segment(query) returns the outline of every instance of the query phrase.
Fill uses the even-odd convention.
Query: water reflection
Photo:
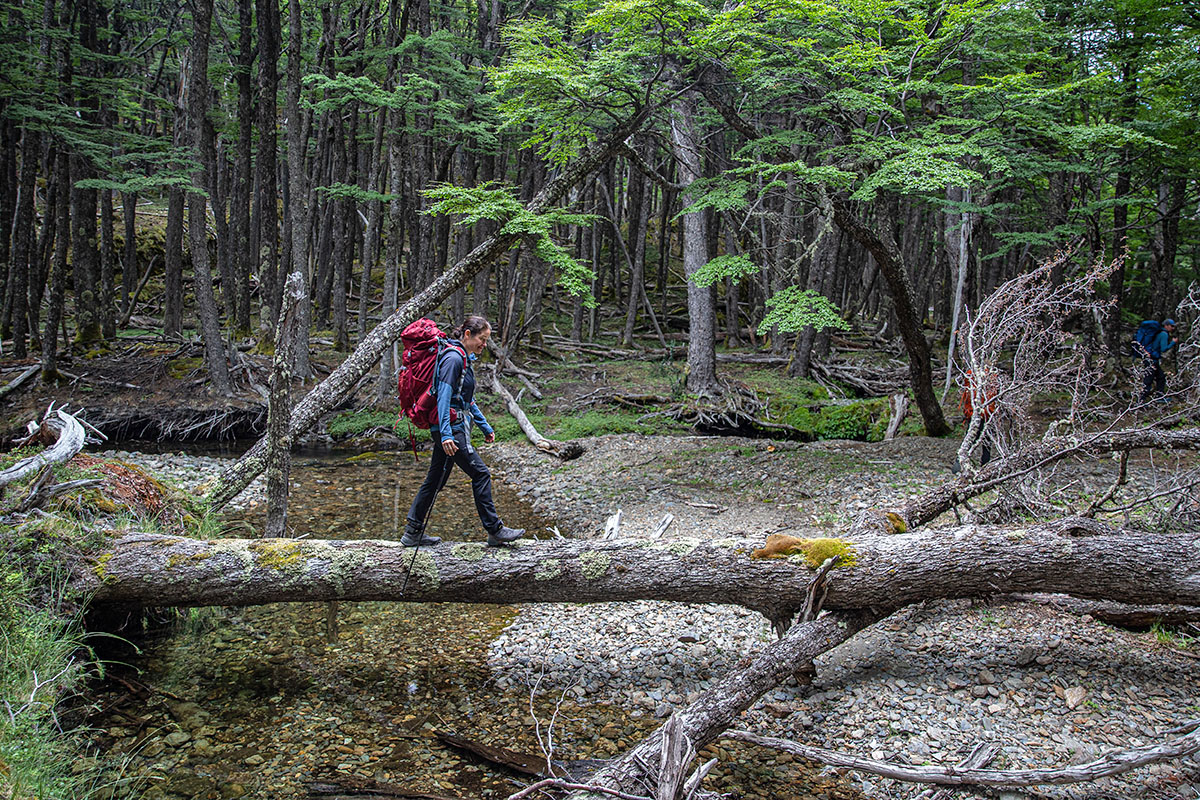
[[[408,508],[428,469],[429,453],[421,453],[417,462],[410,451],[351,455],[332,453],[316,456],[302,452],[294,459],[289,504],[289,528],[294,535],[315,538],[357,539],[398,539],[402,533]],[[435,503],[428,522],[427,531],[449,541],[484,541],[486,537],[475,510],[469,479],[457,467]],[[508,526],[528,528],[531,532],[545,531],[549,522],[541,518],[504,483],[493,480],[493,492],[499,513]],[[260,503],[241,516],[259,531],[265,519],[265,503]]]

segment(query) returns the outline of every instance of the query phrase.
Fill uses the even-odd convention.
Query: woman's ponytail
[[[461,324],[454,330],[453,335],[455,339],[461,339],[465,333],[470,332],[473,336],[477,336],[485,330],[490,330],[490,324],[484,317],[477,315],[468,315],[463,320]]]

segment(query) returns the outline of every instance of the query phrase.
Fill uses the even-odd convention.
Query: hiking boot
[[[431,536],[407,528],[400,541],[404,547],[427,547],[439,544],[441,541],[440,537]]]
[[[526,530],[522,529],[513,529],[503,525],[502,528],[494,534],[490,533],[487,538],[487,545],[490,547],[500,547],[523,536]]]

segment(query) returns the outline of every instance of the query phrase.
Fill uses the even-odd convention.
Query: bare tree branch
[[[1047,784],[1059,785],[1093,781],[1164,761],[1186,758],[1200,751],[1200,719],[1167,732],[1182,735],[1160,745],[1136,747],[1107,754],[1091,762],[1067,767],[1013,770],[993,770],[955,767],[902,766],[882,761],[809,746],[783,739],[762,736],[743,730],[728,730],[723,737],[775,749],[832,766],[846,767],[906,782],[927,783],[958,786],[969,785],[1010,788]]]

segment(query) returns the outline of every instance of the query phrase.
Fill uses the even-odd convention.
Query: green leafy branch
[[[849,325],[842,318],[837,307],[827,298],[811,289],[802,289],[797,286],[788,286],[766,300],[767,311],[758,329],[758,335],[764,335],[774,328],[783,333],[799,332],[809,326],[819,331],[828,329],[849,330]]]
[[[424,213],[460,215],[460,225],[473,225],[485,219],[501,223],[498,233],[502,235],[515,235],[531,242],[535,254],[557,272],[559,285],[570,294],[581,298],[585,307],[591,308],[596,306],[589,287],[596,276],[592,270],[572,257],[551,235],[556,225],[590,226],[599,216],[592,214],[582,214],[555,207],[538,214],[530,211],[517,199],[510,188],[490,182],[476,187],[464,187],[447,184],[428,189],[422,194],[433,203]]]

